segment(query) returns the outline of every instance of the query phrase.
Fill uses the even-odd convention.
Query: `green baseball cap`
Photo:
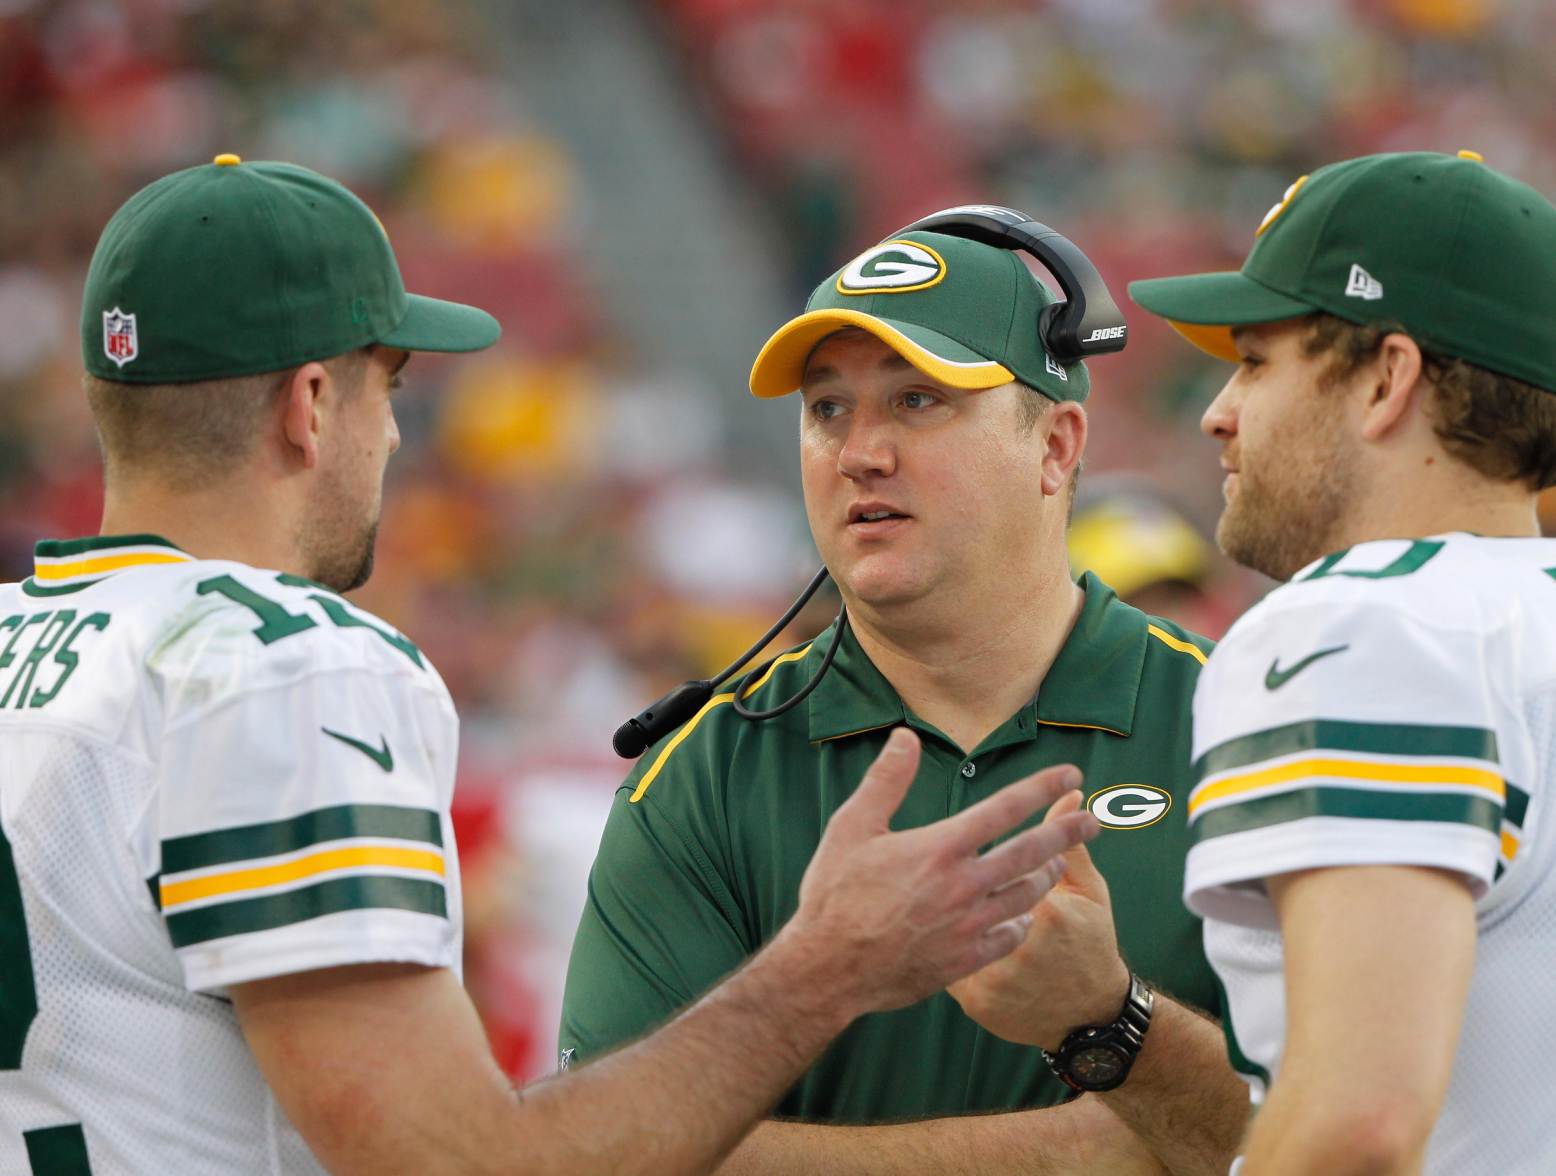
[[[841,328],[858,327],[877,337],[924,373],[949,386],[966,389],[986,389],[1017,380],[1056,400],[1083,401],[1089,391],[1089,375],[1083,361],[1061,363],[1045,351],[1038,329],[1039,312],[1056,299],[1011,251],[939,233],[914,231],[865,250],[815,289],[807,302],[805,312],[782,326],[764,345],[752,368],[749,384],[754,395],[765,398],[784,396],[800,388],[806,360],[819,341]]]
[[[386,232],[370,209],[343,186],[308,169],[279,162],[244,163],[237,155],[219,155],[213,162],[164,176],[132,196],[111,218],[96,247],[86,279],[81,323],[84,366],[94,376],[127,383],[180,383],[276,371],[377,343],[413,351],[473,351],[492,345],[501,333],[495,318],[475,307],[407,294]]]
[[[1355,323],[1397,322],[1425,348],[1556,392],[1556,206],[1534,189],[1486,166],[1476,152],[1462,151],[1456,156],[1427,152],[1372,155],[1328,165],[1298,180],[1265,218],[1241,270],[1134,281],[1128,290],[1135,302],[1163,318],[1203,351],[1236,362],[1230,328],[1326,312]]]

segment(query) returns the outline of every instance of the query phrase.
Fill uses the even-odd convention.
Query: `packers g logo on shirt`
[[[838,276],[835,288],[843,294],[901,293],[924,289],[936,284],[944,278],[946,271],[944,260],[931,248],[911,241],[894,240],[871,248],[854,259]]]
[[[1088,809],[1106,829],[1132,829],[1143,828],[1161,819],[1171,807],[1172,799],[1171,794],[1153,786],[1141,784],[1122,784],[1103,789],[1091,796],[1087,803]]]

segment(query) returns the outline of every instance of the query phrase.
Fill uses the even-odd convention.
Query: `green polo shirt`
[[[773,935],[795,910],[798,886],[829,816],[851,793],[895,726],[906,724],[920,734],[924,749],[918,776],[893,824],[900,829],[937,821],[1046,766],[1071,761],[1085,772],[1085,796],[1105,825],[1090,852],[1109,884],[1121,950],[1132,967],[1158,988],[1219,1015],[1218,990],[1202,951],[1200,927],[1181,902],[1187,834],[1192,694],[1209,642],[1127,605],[1088,573],[1082,614],[1034,698],[966,755],[945,735],[913,715],[848,632],[833,666],[808,700],[779,718],[754,723],[735,714],[727,690],[643,756],[618,793],[594,866],[566,986],[560,1046],[581,1061],[653,1029],[725,976]],[[1012,1044],[983,1031],[943,991],[911,1007],[857,1019],[779,1105],[778,1115],[817,1121],[861,1123],[1052,1105],[1069,1096],[1034,1048]],[[832,631],[782,656],[750,699],[753,707],[768,707],[800,690],[821,661]]]

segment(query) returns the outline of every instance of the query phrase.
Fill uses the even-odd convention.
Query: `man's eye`
[[[829,400],[819,400],[811,404],[809,412],[819,420],[828,420],[835,416],[840,409],[837,402]]]
[[[919,409],[928,407],[936,403],[936,398],[928,393],[917,391],[908,391],[903,394],[902,401],[905,407],[912,409]]]

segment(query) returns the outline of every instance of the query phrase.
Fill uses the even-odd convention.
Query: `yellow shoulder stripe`
[[[1190,655],[1202,665],[1206,664],[1206,654],[1196,646],[1171,635],[1156,625],[1148,625],[1147,632],[1171,648]]]
[[[649,769],[640,779],[628,803],[637,803],[660,772],[670,756],[699,723],[705,715],[718,706],[734,699],[735,691],[716,694],[687,722],[665,746]],[[809,651],[813,643],[808,643],[801,648],[779,656],[766,671],[747,691],[745,697],[749,698],[755,691],[765,685],[779,665],[803,658]]]

